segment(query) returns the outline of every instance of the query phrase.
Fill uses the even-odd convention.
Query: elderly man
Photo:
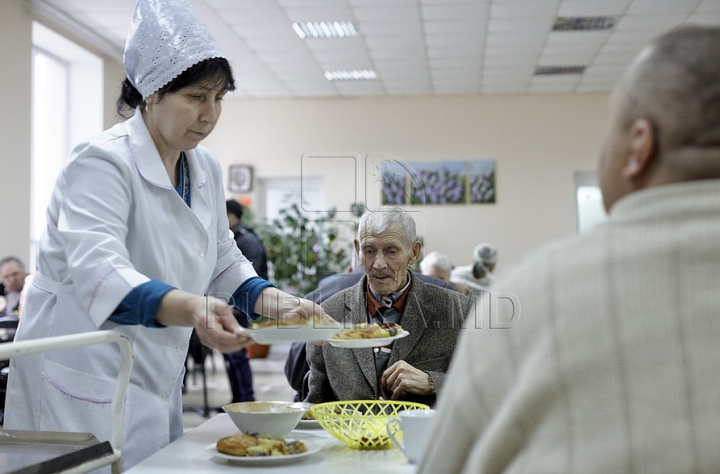
[[[310,368],[308,401],[313,403],[336,400],[375,399],[400,399],[432,404],[441,389],[459,333],[469,308],[469,299],[454,291],[423,282],[407,268],[419,259],[421,244],[416,238],[414,221],[408,212],[396,207],[381,207],[375,211],[366,213],[360,220],[358,232],[354,245],[365,270],[365,276],[355,285],[337,293],[322,304],[323,309],[348,327],[360,323],[398,323],[411,334],[407,337],[397,340],[391,346],[382,348],[350,349],[307,344],[307,356]]]
[[[455,267],[452,271],[449,279],[459,291],[463,291],[469,294],[476,294],[479,292],[489,291],[495,281],[495,277],[493,273],[498,257],[497,251],[494,246],[488,243],[477,244],[473,252],[474,263],[470,265]]]
[[[0,294],[5,300],[2,308],[0,308],[0,316],[5,316],[17,314],[20,302],[20,295],[23,288],[26,275],[24,265],[20,260],[14,257],[6,257],[0,261],[0,276],[4,290]]]
[[[720,27],[685,27],[662,35],[641,52],[620,82],[610,101],[611,123],[602,150],[599,167],[605,208],[611,213],[606,224],[589,233],[543,249],[497,281],[496,290],[514,292],[522,305],[522,315],[511,330],[470,330],[461,342],[439,404],[438,421],[419,473],[571,472],[594,473],[648,472],[720,472],[720,451],[716,448],[720,429],[718,347],[720,336],[720,114]]]
[[[452,270],[452,264],[449,257],[445,254],[437,251],[434,251],[427,254],[420,262],[420,268],[423,275],[430,276],[449,282],[450,280],[450,274]]]

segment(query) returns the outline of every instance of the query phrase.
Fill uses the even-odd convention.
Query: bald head
[[[687,26],[675,29],[659,37],[643,50],[630,67],[614,92],[611,104],[613,115],[613,129],[605,144],[601,161],[601,183],[607,209],[623,195],[636,190],[668,183],[695,180],[720,178],[720,27]]]

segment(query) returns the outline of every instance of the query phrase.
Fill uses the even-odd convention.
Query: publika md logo
[[[511,329],[517,322],[521,313],[521,306],[518,297],[512,293],[487,291],[489,292],[483,292],[473,298],[472,305],[466,322],[468,326],[474,321],[474,328],[479,329],[486,327],[490,329]]]

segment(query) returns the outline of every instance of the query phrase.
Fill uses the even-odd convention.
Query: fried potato
[[[402,332],[402,328],[398,324],[387,328],[383,327],[376,323],[369,325],[366,323],[355,324],[354,329],[345,329],[340,331],[334,338],[339,340],[362,339],[387,338],[393,336]]]
[[[222,438],[217,442],[216,449],[222,453],[237,456],[282,456],[302,453],[307,451],[306,446],[301,441],[295,440],[289,443],[284,438],[278,437],[274,438],[266,434],[252,434],[250,435],[240,434]]]

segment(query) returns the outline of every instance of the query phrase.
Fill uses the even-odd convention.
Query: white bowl
[[[227,404],[222,407],[241,432],[245,434],[267,434],[277,437],[284,437],[294,429],[306,410],[304,407],[292,406],[292,402],[266,402],[246,402]]]

